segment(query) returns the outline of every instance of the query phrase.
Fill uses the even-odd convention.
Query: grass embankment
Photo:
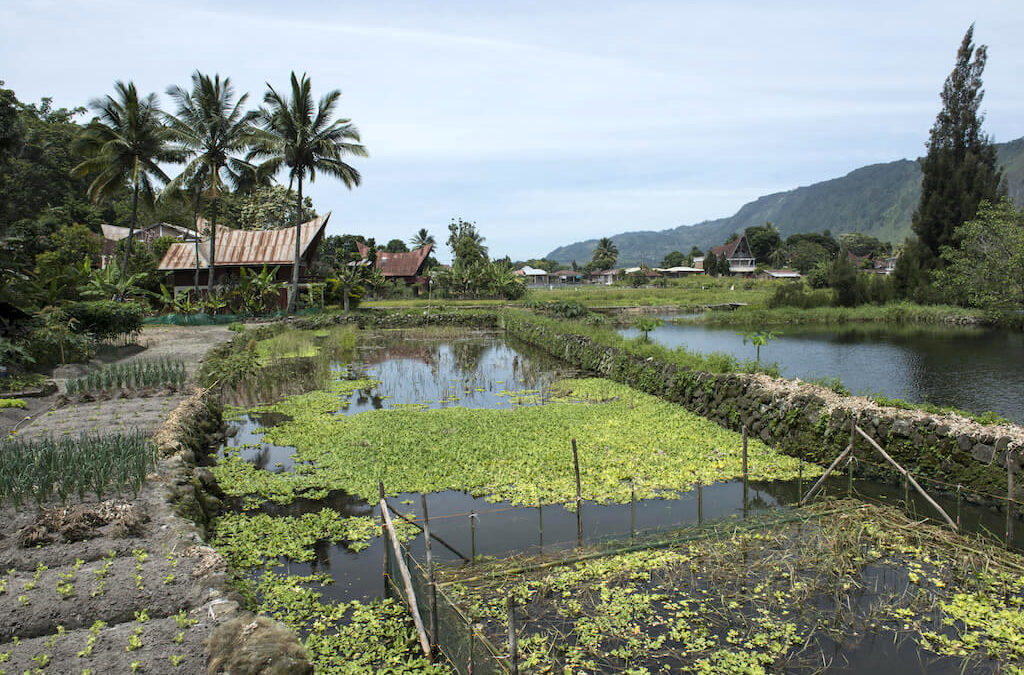
[[[473,569],[442,569],[443,589],[499,645],[507,631],[505,597],[514,596],[520,608],[519,642],[521,666],[530,672],[669,672],[714,673],[821,672],[832,662],[859,670],[889,659],[911,659],[925,671],[930,663],[946,672],[1021,673],[1024,656],[1024,586],[1022,557],[979,541],[912,520],[893,508],[833,501],[802,510],[799,515],[757,525],[735,524],[713,533],[684,532],[659,547],[583,557],[580,561],[525,557],[479,564]]]
[[[601,346],[615,348],[634,356],[669,363],[682,368],[713,373],[752,372],[772,367],[768,364],[758,364],[751,360],[740,360],[729,354],[717,352],[704,353],[689,351],[685,347],[669,348],[646,340],[642,337],[628,338],[620,335],[615,328],[604,322],[575,321],[550,318],[520,310],[506,310],[504,317],[506,327],[513,323],[529,325],[554,334],[568,334],[586,337]],[[769,374],[776,374],[769,370]]]
[[[803,324],[886,323],[895,324],[976,324],[989,323],[993,320],[984,311],[948,305],[923,305],[907,302],[899,302],[885,305],[862,305],[855,307],[821,307],[806,309],[790,307],[743,307],[731,312],[707,312],[691,320],[686,320],[718,325],[738,325],[746,327],[764,325]]]
[[[693,277],[668,281],[666,288],[650,287],[634,288],[626,286],[579,285],[551,289],[531,289],[525,300],[547,302],[575,301],[590,307],[655,306],[673,306],[683,308],[693,308],[738,302],[754,306],[764,305],[777,283],[772,281],[735,278],[712,278]]]
[[[523,505],[573,502],[575,495],[575,479],[570,469],[570,440],[576,437],[580,449],[583,498],[600,502],[629,502],[631,480],[638,498],[670,496],[697,483],[709,484],[741,475],[741,445],[739,435],[672,404],[607,380],[589,379],[560,382],[550,403],[497,410],[453,408],[419,410],[405,407],[346,416],[335,415],[344,393],[322,392],[293,396],[264,409],[290,415],[290,420],[268,430],[264,442],[295,447],[296,471],[278,474],[260,470],[237,456],[226,457],[214,470],[221,488],[229,495],[288,504],[299,496],[316,499],[338,489],[374,501],[381,480],[390,493],[463,490]],[[798,460],[779,454],[755,440],[748,447],[751,480],[796,478]]]

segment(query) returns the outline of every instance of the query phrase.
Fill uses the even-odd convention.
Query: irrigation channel
[[[778,337],[760,348],[761,361],[778,363],[781,376],[806,380],[837,378],[854,394],[877,393],[918,403],[926,402],[980,413],[990,410],[1024,425],[1024,333],[989,328],[938,326],[903,326],[863,324],[836,327],[792,326],[770,326]],[[668,347],[683,346],[692,351],[728,353],[741,360],[754,358],[754,347],[743,339],[744,327],[719,327],[672,320],[690,318],[694,315],[663,315],[667,323],[648,333],[651,340]],[[636,329],[623,329],[620,333],[631,338],[640,334]]]
[[[1006,665],[1018,652],[988,648],[999,661],[975,657],[980,643],[950,642],[949,625],[965,633],[970,622],[944,624],[942,603],[922,600],[914,579],[927,574],[940,589],[967,572],[968,563],[943,567],[943,534],[917,534],[894,541],[892,532],[910,531],[937,514],[929,503],[900,484],[853,476],[883,463],[862,443],[853,463],[844,463],[824,482],[821,496],[830,505],[795,508],[822,470],[802,463],[796,478],[781,480],[726,480],[659,491],[659,498],[632,497],[623,503],[542,503],[532,506],[458,490],[395,493],[386,498],[401,536],[400,555],[409,567],[423,625],[457,673],[532,671],[556,664],[589,672],[620,672],[636,666],[639,672],[757,672],[756,666],[786,672],[1017,672]],[[281,359],[280,368],[229,391],[228,400],[246,408],[327,385],[339,373],[373,381],[350,391],[345,405],[328,404],[336,416],[349,416],[386,410],[464,408],[498,410],[545,404],[551,386],[577,372],[498,333],[446,331],[440,334],[408,332],[361,335],[357,354]],[[279,571],[302,579],[325,573],[334,583],[316,587],[326,604],[408,595],[398,573],[398,557],[377,524],[360,546],[351,546],[354,536],[315,539],[307,561],[283,555],[266,562]],[[260,472],[282,477],[304,469],[292,460],[296,448],[263,440],[292,418],[278,409],[238,414],[219,456],[239,458]],[[318,499],[234,498],[235,513],[298,518],[327,509],[344,518],[380,516],[378,501],[327,488]],[[986,533],[997,546],[1024,547],[1024,527],[1008,528],[1004,514],[969,504],[921,480],[965,532]],[[852,500],[833,508],[829,499],[846,497],[898,507],[866,513]],[[1000,582],[1009,607],[1020,611],[1022,588]],[[515,663],[506,642],[509,618],[518,623]],[[436,569],[440,600],[429,591],[427,558]],[[566,438],[564,467],[571,480],[573,451]],[[825,560],[842,542],[852,551]],[[423,526],[433,534],[428,557]],[[728,661],[745,652],[754,661]],[[704,626],[696,613],[714,615]],[[630,484],[631,492],[645,494],[643,486]]]

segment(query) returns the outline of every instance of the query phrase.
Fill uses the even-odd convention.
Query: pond
[[[578,401],[566,402],[558,383],[580,375],[556,360],[494,332],[399,331],[361,335],[358,349],[343,356],[335,352],[289,359],[259,386],[234,390],[244,404],[284,402],[238,415],[215,470],[222,485],[259,486],[250,493],[228,491],[233,511],[224,515],[225,524],[237,513],[244,528],[266,516],[285,527],[262,525],[249,531],[251,546],[265,551],[262,560],[247,565],[231,562],[257,582],[271,571],[291,581],[277,586],[265,611],[286,613],[287,605],[274,606],[286,594],[314,592],[324,605],[374,601],[386,595],[382,568],[386,549],[376,517],[376,480],[367,488],[358,474],[367,457],[380,455],[374,468],[389,484],[425,486],[390,493],[389,504],[412,519],[422,520],[422,494],[429,508],[434,554],[440,564],[468,570],[513,556],[550,556],[588,546],[640,541],[674,528],[709,526],[724,534],[775,513],[786,519],[822,468],[775,455],[752,439],[750,482],[737,481],[738,435],[711,424],[706,428],[682,409],[615,384],[593,385],[587,380],[570,380]],[[601,499],[585,499],[578,510],[570,507],[572,456],[566,447],[556,477],[529,446],[546,442],[538,430],[516,430],[519,424],[558,427],[556,433],[580,438],[584,485]],[[834,657],[854,672],[868,664],[895,663],[879,672],[898,672],[920,654],[913,640],[894,643],[889,636],[874,643],[856,642],[856,648],[835,644]],[[493,445],[504,463],[524,463],[528,470],[505,476],[465,467],[467,489],[454,489],[441,477],[418,483],[420,475],[459,473],[459,462],[481,457]],[[901,487],[837,474],[826,482],[829,496],[859,495],[895,504],[905,499]],[[711,440],[684,469],[650,465],[666,446],[659,427],[693,445],[686,433]],[[1003,532],[1003,515],[940,497],[937,501],[969,531]],[[417,458],[409,428],[422,424],[441,436],[433,451]],[[413,559],[423,562],[425,545],[418,531],[396,519]],[[326,515],[324,530],[302,531],[301,518]],[[353,386],[342,393],[320,392],[340,375]],[[912,511],[931,517],[931,507],[911,494]],[[544,487],[533,498],[513,484],[525,481]],[[213,544],[229,546],[232,526],[225,525]],[[897,560],[888,570],[905,584],[906,572]],[[480,434],[485,442],[466,446],[466,435]],[[312,553],[301,557],[285,553],[305,545]],[[341,465],[331,464],[331,453],[347,456]],[[827,636],[819,634],[815,643],[826,649]],[[301,632],[332,630],[298,625]],[[452,447],[464,448],[470,455],[450,454]],[[560,417],[534,415],[558,409]],[[316,482],[317,473],[328,473],[330,480]],[[596,386],[597,394],[587,399],[584,392]],[[460,421],[474,426],[455,429]]]
[[[950,406],[976,413],[993,411],[1019,424],[1024,423],[1024,334],[994,329],[922,326],[859,325],[839,327],[784,326],[773,330],[778,336],[760,348],[761,361],[777,363],[782,377],[805,379],[838,378],[854,394],[877,393],[914,402]],[[668,347],[683,347],[696,352],[723,352],[741,359],[754,359],[754,346],[743,342],[744,329],[715,327],[696,323],[667,323],[649,333],[651,340]],[[631,338],[640,334],[635,329],[623,329],[622,334]]]

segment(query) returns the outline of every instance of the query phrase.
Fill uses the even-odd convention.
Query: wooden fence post
[[[410,609],[418,635],[421,647],[426,657],[431,659],[431,648],[419,612],[415,594],[410,575],[402,555],[396,532],[388,514],[386,502],[383,498],[380,503],[386,528],[388,532],[398,566],[404,585]]]
[[[583,533],[582,518],[582,506],[580,473],[576,439],[572,438],[571,440],[573,456],[576,484],[576,507],[577,519],[578,541],[578,546],[582,546]]]
[[[515,618],[515,600],[511,594],[507,598],[508,641],[509,645],[509,655],[511,674],[518,675],[519,671],[517,636]]]
[[[424,524],[424,536],[426,555],[426,562],[430,593],[429,603],[430,607],[431,630],[430,632],[432,657],[437,647],[439,639],[438,628],[437,593],[436,582],[434,574],[427,502],[425,493],[421,495]]]

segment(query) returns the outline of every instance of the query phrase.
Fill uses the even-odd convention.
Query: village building
[[[272,230],[240,230],[218,226],[214,244],[216,268],[214,286],[226,286],[237,282],[241,268],[259,274],[265,267],[269,269],[277,268],[276,282],[290,283],[295,262],[295,246],[296,228],[291,226]],[[160,264],[158,270],[172,274],[174,293],[190,292],[194,287],[197,267],[200,290],[207,287],[210,256],[210,240],[206,238],[198,243],[175,243],[170,246]],[[314,281],[306,273],[317,255],[331,213],[327,213],[299,226],[300,291]],[[283,308],[287,303],[287,288],[281,288],[278,305]]]
[[[168,223],[157,223],[144,227],[135,229],[133,236],[133,241],[139,241],[148,246],[161,237],[170,236],[182,242],[196,242],[199,238],[199,234],[194,230]],[[116,258],[115,253],[118,242],[127,238],[130,228],[106,224],[102,224],[101,229],[104,240],[100,264],[103,269]]]
[[[756,277],[762,279],[781,279],[798,280],[802,277],[798,271],[789,269],[780,269],[778,270],[764,270]]]
[[[572,285],[581,283],[583,278],[583,273],[579,271],[570,269],[563,269],[551,273],[551,276],[556,279],[559,284],[566,285]]]
[[[513,275],[523,278],[527,286],[533,288],[547,286],[552,284],[553,275],[545,270],[536,268],[527,265],[517,270],[513,271]]]
[[[622,270],[616,269],[607,269],[605,270],[597,271],[590,273],[590,279],[592,283],[610,285],[614,283]]]
[[[705,271],[700,267],[694,266],[674,266],[676,267],[664,268],[655,268],[655,271],[669,278],[679,278],[696,274],[701,274]]]
[[[387,281],[401,281],[409,285],[423,285],[429,282],[424,269],[427,260],[433,248],[433,244],[429,243],[423,246],[408,252],[389,252],[382,250],[377,251],[374,266]],[[370,251],[369,247],[360,241],[356,245],[360,255],[366,259]]]
[[[756,262],[748,243],[745,233],[736,239],[723,245],[711,248],[714,255],[719,258],[724,256],[728,261],[730,274],[743,275],[751,275],[755,272]],[[703,263],[703,257],[700,262]]]

